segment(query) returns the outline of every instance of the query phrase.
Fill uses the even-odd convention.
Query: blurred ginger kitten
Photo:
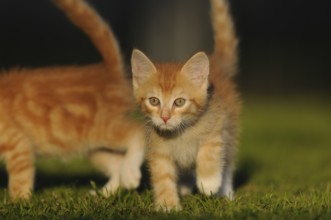
[[[68,155],[80,153],[88,154],[96,166],[107,175],[110,179],[103,189],[104,195],[108,195],[121,186],[125,188],[134,188],[138,186],[141,178],[140,167],[143,161],[144,147],[143,129],[140,124],[130,117],[130,111],[134,110],[134,104],[131,88],[125,77],[123,62],[118,44],[107,24],[100,18],[95,10],[82,0],[54,0],[53,2],[68,16],[71,21],[88,35],[103,57],[102,63],[80,66],[51,67],[31,69],[18,68],[3,72],[0,77],[0,153],[5,161],[9,178],[8,188],[11,199],[25,199],[30,197],[34,186],[35,160],[36,155],[55,156],[62,158]],[[104,148],[126,152],[122,155],[108,153]]]

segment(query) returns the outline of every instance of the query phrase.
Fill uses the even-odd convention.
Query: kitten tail
[[[230,12],[228,0],[210,0],[211,6],[211,14],[212,26],[214,33],[214,54],[219,61],[222,69],[227,75],[232,76],[236,74],[237,70],[237,64],[238,60],[237,55],[237,50],[238,40],[235,33],[234,26]]]
[[[117,74],[119,79],[123,78],[124,67],[122,66],[123,62],[118,43],[108,25],[98,14],[95,10],[84,1],[82,0],[52,0],[54,4],[58,6],[76,26],[82,30],[90,38],[94,45],[101,54],[103,60],[112,73],[113,74]]]

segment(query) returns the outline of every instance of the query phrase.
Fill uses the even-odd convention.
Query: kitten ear
[[[133,84],[134,88],[136,88],[147,79],[151,76],[150,75],[157,72],[156,68],[146,55],[142,52],[140,50],[134,49],[132,53],[131,60],[131,65],[133,76]]]
[[[207,89],[208,85],[209,65],[209,60],[207,56],[204,52],[198,52],[187,61],[182,68],[181,72],[189,77],[194,84],[201,88],[206,89]]]

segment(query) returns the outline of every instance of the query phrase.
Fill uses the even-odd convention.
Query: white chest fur
[[[163,137],[159,136],[156,131],[151,129],[149,145],[150,143],[152,149],[153,148],[160,153],[168,154],[180,168],[190,168],[195,165],[198,153],[201,146],[203,144],[209,139],[210,135],[215,128],[215,126],[211,126],[215,121],[213,116],[205,115],[198,123],[191,127],[186,129],[184,132],[176,137]]]
[[[174,160],[178,165],[181,168],[188,168],[195,164],[196,159],[198,151],[199,145],[198,141],[196,139],[194,140],[189,140],[181,138],[177,138],[176,140],[169,142],[169,148],[170,152],[169,152]]]

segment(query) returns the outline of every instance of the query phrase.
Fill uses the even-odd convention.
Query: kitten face
[[[181,89],[175,88],[171,91],[167,92],[161,87],[156,88],[146,96],[143,102],[144,108],[148,111],[146,111],[154,126],[161,130],[168,130],[172,131],[188,125],[192,123],[195,119],[195,114],[197,110],[197,106],[191,100],[195,98],[189,96],[188,91],[184,91]]]
[[[208,59],[204,53],[198,53],[183,65],[167,64],[159,64],[154,65],[142,52],[134,50],[132,58],[132,66],[134,90],[136,98],[145,114],[150,120],[154,127],[161,131],[178,131],[194,123],[203,110],[207,100],[207,94],[209,67]]]

